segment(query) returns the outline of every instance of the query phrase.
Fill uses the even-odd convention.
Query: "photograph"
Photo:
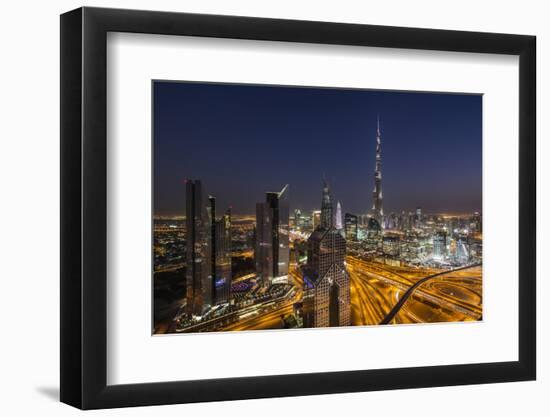
[[[23,162],[6,154],[31,182],[7,201],[10,239],[12,276],[28,287],[28,279],[18,279],[29,258],[29,235],[43,240],[35,264],[52,264],[59,285],[52,285],[40,272],[32,305],[42,306],[46,298],[55,304],[35,330],[21,329],[16,351],[48,339],[28,367],[14,366],[7,379],[35,384],[36,410],[57,393],[60,402],[80,410],[128,407],[146,414],[156,405],[172,414],[209,402],[214,414],[265,414],[265,404],[287,404],[267,414],[333,413],[364,407],[376,413],[425,414],[426,404],[457,416],[472,408],[490,416],[498,411],[537,415],[543,390],[537,358],[538,327],[537,272],[545,248],[537,245],[541,195],[539,115],[540,36],[550,31],[538,8],[519,6],[493,16],[495,7],[476,7],[476,20],[468,7],[441,14],[432,6],[370,8],[366,6],[297,7],[296,1],[286,12],[243,7],[154,10],[147,8],[64,7],[56,31],[44,29],[53,22],[41,12],[34,23],[59,50],[46,54],[58,60],[34,82],[31,91],[54,90],[43,102],[60,104],[29,107],[20,82],[7,83],[24,109],[8,141],[24,150]],[[15,43],[19,73],[36,72],[36,55],[19,51],[46,51],[45,38],[30,31],[28,48]],[[28,169],[42,165],[58,168],[53,192],[44,186],[49,179]],[[49,146],[43,132],[49,126],[59,130],[59,145]],[[59,224],[59,231],[22,233],[21,229]],[[11,396],[13,411],[32,403],[26,396]],[[13,289],[9,311],[20,311],[20,292]],[[42,204],[51,196],[54,221],[49,221]],[[466,389],[471,401],[449,409]],[[25,322],[35,323],[36,309],[28,309]],[[8,183],[22,176],[9,167]],[[52,237],[59,237],[59,254],[53,253]],[[56,82],[42,82],[51,74]]]
[[[253,330],[292,329],[479,321],[483,320],[482,237],[482,94],[379,90],[152,80],[153,217],[152,269],[153,327],[154,335]]]

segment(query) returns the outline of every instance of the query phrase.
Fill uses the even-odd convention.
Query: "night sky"
[[[321,181],[324,173],[330,184],[334,200],[340,200],[343,212],[366,213],[371,209],[374,180],[376,118],[379,113],[382,136],[382,185],[385,213],[413,210],[420,205],[425,213],[453,212],[458,213],[481,211],[482,193],[482,96],[470,95],[244,85],[166,82],[155,81],[153,85],[154,105],[154,212],[158,215],[185,215],[185,178],[201,179],[207,194],[215,195],[220,212],[230,205],[236,214],[251,214],[255,212],[255,203],[265,200],[265,191],[279,191],[286,183],[290,184],[290,208],[306,210],[321,208]]]

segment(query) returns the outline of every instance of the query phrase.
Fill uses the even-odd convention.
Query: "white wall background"
[[[2,199],[0,221],[1,266],[0,313],[2,334],[0,348],[0,409],[4,415],[74,415],[78,411],[57,402],[59,370],[58,352],[59,256],[59,14],[82,5],[79,1],[62,0],[55,2],[11,2],[3,4],[0,28],[1,59],[0,72],[0,185]],[[541,163],[550,157],[548,145],[541,142],[548,131],[548,122],[542,120],[550,92],[549,84],[543,73],[548,73],[550,32],[545,2],[532,0],[516,1],[487,1],[465,0],[448,4],[436,0],[364,1],[279,0],[275,1],[236,0],[148,1],[143,0],[105,1],[87,0],[86,5],[205,13],[228,14],[434,28],[533,34],[538,36],[538,88],[539,186],[539,259],[543,258],[550,248],[547,240],[540,237],[550,233],[548,217],[540,214],[550,209],[549,193],[542,190],[550,170]],[[550,285],[539,265],[538,344],[539,352],[538,381],[534,382],[276,399],[100,411],[96,415],[161,416],[190,414],[236,416],[256,415],[269,416],[293,415],[304,413],[331,416],[338,414],[394,415],[421,416],[431,411],[450,416],[477,415],[543,415],[550,407],[546,400],[550,387],[550,366],[547,357],[550,340],[550,329],[546,322],[550,317],[549,304],[543,304],[541,295],[550,291]]]

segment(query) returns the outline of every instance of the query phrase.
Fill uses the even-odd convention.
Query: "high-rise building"
[[[383,249],[384,255],[395,257],[400,255],[400,239],[399,235],[384,235],[383,238]]]
[[[321,219],[325,219],[308,238],[307,263],[303,269],[304,287],[303,307],[304,327],[326,327],[347,326],[351,325],[350,288],[350,280],[345,268],[346,242],[342,235],[328,219],[333,218],[326,216],[328,210],[333,211],[330,202],[330,195],[326,181],[323,188],[323,206],[325,210],[325,217],[322,210]]]
[[[483,251],[482,239],[480,235],[474,234],[469,235],[467,240],[469,253],[469,260],[478,262],[482,261]]]
[[[436,259],[444,259],[447,255],[447,233],[444,231],[439,231],[434,234],[433,239],[433,257]]]
[[[403,211],[402,211],[399,218],[399,226],[400,230],[405,231],[409,229],[410,227],[409,222],[409,218],[407,214]]]
[[[468,263],[470,256],[469,252],[468,237],[464,235],[459,235],[456,241],[456,257],[458,262],[464,264]]]
[[[333,209],[331,195],[329,186],[326,180],[323,177],[323,184],[322,199],[321,210],[320,225],[326,229],[330,228],[333,224]]]
[[[337,203],[335,219],[334,221],[335,229],[342,232],[343,233],[344,226],[343,225],[342,210],[340,201],[337,202]]]
[[[417,228],[421,228],[423,223],[423,220],[422,211],[421,207],[416,207],[415,214],[415,227]]]
[[[367,249],[371,251],[376,250],[382,246],[382,228],[379,222],[373,217],[371,217],[368,222],[366,233],[366,237],[365,242]]]
[[[382,225],[383,211],[383,206],[382,185],[381,183],[382,179],[382,175],[381,168],[382,170],[381,147],[381,135],[379,117],[377,119],[376,146],[376,158],[375,163],[374,184],[375,182],[373,193],[373,205],[372,209],[373,213],[373,217]]]
[[[358,239],[358,217],[355,215],[349,213],[345,213],[345,235],[347,240],[352,241],[357,241]]]
[[[231,210],[229,207],[223,215],[215,221],[215,232],[213,248],[212,250],[215,255],[214,293],[215,299],[215,304],[229,303],[231,299],[232,271],[231,266]]]
[[[270,284],[272,277],[273,248],[272,237],[271,213],[265,202],[256,204],[256,216],[255,239],[255,249],[254,253],[257,276],[262,284],[266,286]]]
[[[210,195],[208,197],[208,204],[207,209],[209,234],[208,257],[210,265],[209,270],[211,278],[204,284],[203,291],[204,295],[203,302],[207,305],[212,306],[216,304],[216,290],[215,283],[216,261],[216,198]]]
[[[472,219],[472,222],[474,226],[473,229],[473,231],[478,232],[482,232],[482,220],[481,215],[479,212],[475,212]]]
[[[266,192],[266,201],[256,205],[256,238],[255,253],[256,271],[258,276],[264,285],[268,286],[277,278],[282,279],[288,276],[289,256],[289,216],[288,184],[279,192]]]
[[[200,180],[186,180],[186,312],[189,317],[202,315],[211,297],[209,288],[212,280],[211,272],[210,253],[209,255],[210,234],[209,221],[202,186]]]
[[[321,211],[319,210],[314,210],[312,213],[312,230],[315,230],[321,223]]]
[[[302,229],[303,225],[302,218],[302,214],[300,209],[295,209],[294,212],[294,227],[297,229]]]
[[[204,304],[213,306],[219,304],[227,303],[230,301],[231,283],[232,278],[231,271],[231,212],[229,208],[222,217],[216,218],[216,198],[212,196],[208,196],[209,203],[208,212],[210,233],[209,242],[210,241],[208,258],[210,262],[210,269],[211,279],[207,280],[203,288],[204,296]]]

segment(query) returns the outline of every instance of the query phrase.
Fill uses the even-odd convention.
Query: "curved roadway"
[[[384,318],[379,324],[382,325],[389,324],[400,310],[404,304],[416,289],[421,285],[427,281],[440,276],[459,271],[472,268],[474,267],[481,266],[481,263],[476,264],[458,268],[441,272],[428,276],[419,280],[406,291],[397,303],[392,309]]]

